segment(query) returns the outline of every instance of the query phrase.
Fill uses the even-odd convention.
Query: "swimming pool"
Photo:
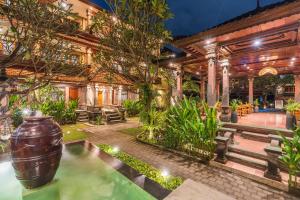
[[[103,200],[154,200],[155,198],[150,194],[113,168],[118,168],[119,164],[121,168],[121,162],[107,155],[101,155],[107,157],[106,162],[102,159],[99,158],[99,150],[95,148],[89,149],[81,143],[64,146],[63,154],[59,168],[53,181],[45,186],[32,190],[28,190],[23,187],[15,177],[14,171],[10,161],[0,161],[0,200]]]

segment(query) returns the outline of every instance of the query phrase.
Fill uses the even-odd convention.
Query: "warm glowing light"
[[[170,68],[171,67],[174,67],[174,63],[169,63]]]
[[[291,61],[295,61],[296,59],[294,56],[292,59],[291,57]]]
[[[62,8],[65,8],[66,9],[68,5],[66,2],[62,2],[61,4]]]
[[[176,56],[176,54],[172,54],[171,57],[175,58]]]
[[[263,76],[267,74],[277,75],[278,73],[278,72],[275,68],[271,67],[267,67],[263,68],[261,71],[260,69],[259,76]]]
[[[257,47],[261,45],[261,40],[257,39],[253,42],[253,45]]]
[[[211,42],[210,40],[206,40],[205,42],[208,46]]]
[[[195,73],[198,75],[201,73],[197,72]]]

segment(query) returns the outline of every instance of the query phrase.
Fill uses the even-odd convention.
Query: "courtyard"
[[[300,41],[300,0],[249,0],[244,2],[221,0],[212,1],[130,0],[61,0],[57,1],[41,0],[11,0],[0,1],[0,200],[210,200],[284,199],[289,200],[300,199]]]

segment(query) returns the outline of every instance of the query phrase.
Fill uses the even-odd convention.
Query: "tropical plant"
[[[289,180],[288,182],[290,187],[297,187],[297,175],[300,171],[300,130],[299,128],[294,131],[294,135],[292,139],[289,139],[284,136],[282,136],[283,142],[283,149],[282,147],[283,154],[281,157],[281,159],[288,169],[289,175]]]
[[[287,111],[288,112],[293,115],[294,115],[294,112],[300,109],[300,103],[296,102],[295,101],[290,99],[287,104],[286,106],[285,104],[285,108]]]
[[[198,83],[194,80],[193,80],[191,76],[187,76],[186,75],[185,80],[182,86],[182,87],[184,91],[199,93],[199,84],[196,84]]]
[[[16,128],[23,123],[22,110],[19,108],[15,108],[14,110],[13,108],[11,119],[12,117],[12,123],[15,128]]]
[[[259,99],[255,99],[254,104],[254,106],[259,106]]]
[[[149,120],[144,122],[143,125],[143,130],[147,133],[149,134],[148,137],[149,140],[153,140],[154,136],[155,133],[162,130],[165,120],[165,112],[163,112],[157,111],[155,107],[152,107],[149,112],[148,114],[149,118]]]
[[[76,110],[78,107],[78,100],[70,100],[65,110],[64,117],[63,115],[64,119],[64,122],[67,123],[76,123],[77,116],[76,111]]]
[[[96,118],[96,122],[95,120],[96,125],[101,125],[102,123],[102,116],[98,115]]]
[[[230,104],[230,105],[232,112],[236,112],[238,107],[240,104],[241,103],[237,100],[235,99],[231,101]]]
[[[5,22],[2,27],[0,37],[3,49],[3,55],[0,59],[0,80],[11,86],[18,83],[18,78],[7,76],[6,69],[15,66],[19,67],[15,69],[18,77],[23,76],[25,71],[32,79],[22,79],[22,82],[29,86],[25,88],[17,87],[13,90],[8,90],[0,92],[0,100],[7,95],[16,94],[25,95],[32,91],[41,87],[57,76],[62,75],[79,75],[85,72],[87,69],[78,63],[69,63],[72,57],[76,48],[73,44],[63,39],[63,37],[59,38],[58,34],[61,35],[65,34],[76,35],[78,30],[78,24],[71,20],[78,17],[72,10],[72,5],[63,6],[61,2],[54,4],[50,1],[28,0],[9,0],[1,3],[0,12],[1,19]]]
[[[171,38],[171,33],[165,28],[165,22],[172,17],[166,0],[121,0],[107,0],[106,2],[109,4],[111,13],[102,12],[98,12],[93,20],[92,31],[99,39],[99,45],[94,58],[96,64],[94,67],[94,73],[89,74],[92,76],[96,74],[100,71],[104,71],[110,74],[108,77],[115,75],[121,75],[134,81],[135,87],[140,89],[142,104],[146,113],[150,110],[154,97],[151,92],[153,91],[153,86],[162,73],[166,68],[160,66],[158,61],[162,58],[160,50]]]
[[[207,161],[213,158],[215,147],[214,139],[215,139],[218,128],[217,112],[215,108],[210,108],[207,104],[203,104],[202,108],[204,111],[206,116],[202,119],[200,110],[197,106],[196,102],[188,98],[184,97],[184,99],[175,106],[170,108],[167,114],[166,119],[166,126],[165,131],[163,135],[163,143],[166,147],[186,151],[190,153],[195,153],[199,156],[205,161]]]
[[[139,101],[127,99],[123,103],[123,107],[125,108],[127,116],[129,117],[133,117],[139,114],[142,108],[141,109],[141,105]]]

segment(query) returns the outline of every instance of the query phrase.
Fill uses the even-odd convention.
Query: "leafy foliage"
[[[283,156],[280,158],[287,167],[289,172],[289,186],[293,186],[296,187],[297,185],[297,176],[300,171],[300,130],[298,127],[298,129],[294,131],[294,135],[292,139],[291,140],[283,136],[282,135],[283,142],[283,146],[282,150],[283,152]],[[294,181],[293,179],[294,176]]]
[[[123,152],[117,151],[114,150],[111,146],[103,144],[99,145],[98,145],[100,149],[109,154],[119,159],[123,162],[136,170],[142,174],[163,186],[165,188],[169,190],[173,190],[175,189],[183,183],[183,179],[179,177],[168,176],[166,177],[162,176],[161,171],[144,162],[133,157]]]
[[[214,139],[215,139],[218,128],[217,112],[215,108],[210,108],[205,104],[203,104],[202,108],[206,114],[206,118],[202,118],[200,110],[197,106],[195,101],[185,98],[177,105],[171,108],[167,115],[166,120],[166,129],[163,135],[163,143],[166,147],[175,149],[179,149],[190,153],[194,153],[201,157],[205,161],[212,159],[214,153],[215,147]]]
[[[238,100],[235,99],[230,102],[230,106],[232,111],[233,112],[237,111],[237,109],[240,104]]]
[[[138,115],[140,112],[142,108],[141,109],[141,105],[139,101],[127,99],[123,103],[123,107],[125,108],[127,116],[129,117],[133,117]]]
[[[1,17],[6,24],[0,34],[0,38],[2,42],[4,54],[0,60],[0,75],[1,80],[5,80],[6,84],[11,85],[15,84],[16,78],[7,77],[6,72],[7,67],[18,66],[20,77],[24,71],[32,78],[21,80],[29,86],[25,88],[18,87],[13,90],[0,93],[0,99],[7,94],[27,94],[31,91],[39,88],[54,78],[61,75],[78,75],[84,73],[86,68],[79,63],[81,62],[73,63],[70,61],[76,48],[70,43],[62,39],[58,39],[58,34],[76,34],[79,26],[70,19],[76,19],[77,15],[72,12],[72,6],[63,7],[60,2],[56,5],[50,2],[35,0],[10,0],[5,4],[1,4],[0,11]]]
[[[291,99],[290,99],[285,107],[286,110],[293,115],[295,111],[299,110],[300,108],[300,103],[297,102]]]
[[[184,91],[199,93],[200,92],[199,85],[195,80],[192,80],[191,76],[187,76],[185,79],[185,80],[182,86]]]
[[[22,112],[20,108],[15,108],[12,112],[12,118],[11,116],[12,120],[12,123],[15,128],[16,128],[23,123],[23,121]]]
[[[146,133],[149,133],[148,139],[151,140],[154,138],[154,134],[162,130],[163,127],[165,122],[165,112],[161,112],[157,110],[153,105],[148,113],[148,116],[149,120],[145,121],[143,125],[143,128]]]

